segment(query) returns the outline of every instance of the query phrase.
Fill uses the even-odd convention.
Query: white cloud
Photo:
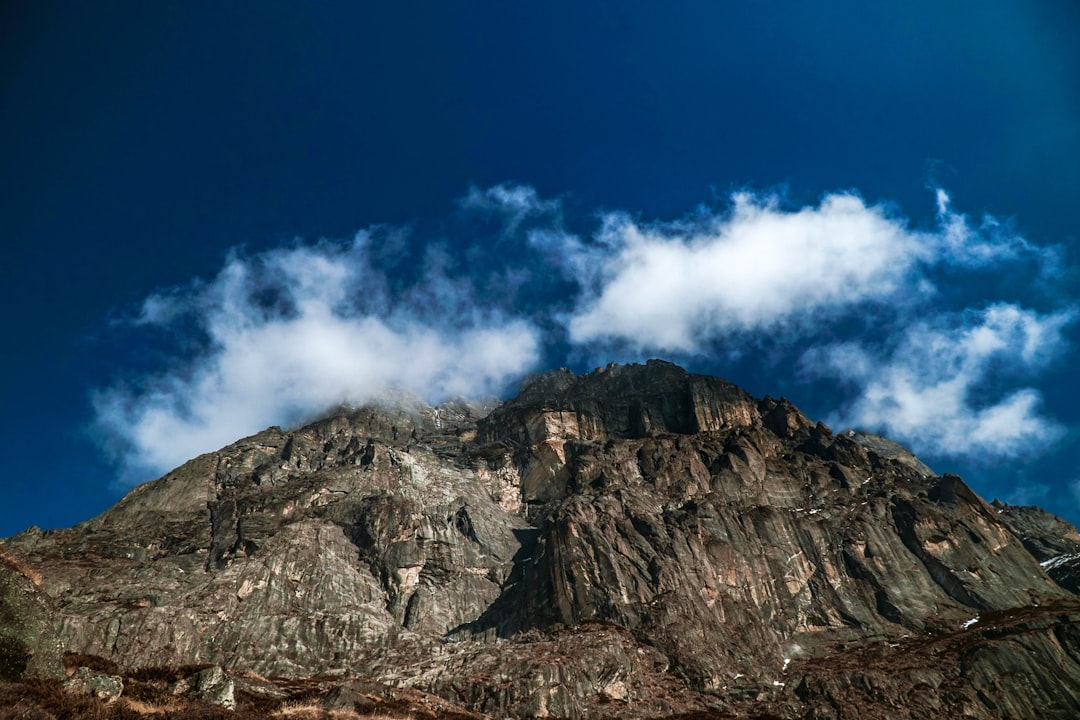
[[[571,337],[576,343],[625,342],[642,349],[699,352],[716,338],[737,333],[818,327],[835,314],[861,304],[910,304],[936,290],[925,272],[934,265],[985,266],[1036,250],[1022,239],[999,231],[988,219],[978,231],[949,208],[947,193],[937,192],[939,226],[931,232],[912,230],[904,219],[895,217],[880,206],[867,206],[857,194],[839,193],[826,195],[818,206],[785,211],[773,195],[734,194],[730,214],[705,216],[689,223],[643,225],[624,215],[610,214],[584,262],[563,264],[591,271],[576,271],[586,291],[568,324]],[[576,258],[584,251],[568,239],[565,255]]]
[[[330,244],[271,251],[250,258],[232,258],[212,282],[151,297],[145,302],[139,321],[166,325],[185,313],[195,318],[210,341],[202,354],[167,372],[144,380],[137,388],[118,386],[98,392],[94,400],[99,422],[119,448],[130,480],[141,480],[273,424],[288,424],[342,402],[358,403],[375,398],[390,388],[409,391],[433,402],[456,396],[490,395],[531,368],[540,355],[537,332],[531,325],[482,308],[468,297],[469,287],[432,274],[404,293],[396,305],[389,302],[386,280],[367,263],[364,234],[349,247]],[[469,305],[472,312],[457,312]]]
[[[787,210],[776,195],[738,193],[725,213],[702,210],[689,220],[647,224],[626,213],[604,212],[595,233],[577,235],[565,228],[562,204],[521,185],[500,185],[484,190],[472,188],[459,205],[467,224],[478,212],[491,237],[466,235],[423,246],[419,262],[409,256],[418,246],[405,231],[379,227],[346,244],[322,242],[230,258],[215,278],[155,294],[145,300],[133,324],[142,328],[157,327],[175,335],[182,355],[173,367],[98,391],[94,399],[99,422],[133,480],[141,480],[272,424],[288,425],[342,402],[361,403],[393,386],[436,402],[451,396],[494,394],[539,363],[549,349],[603,362],[648,353],[707,353],[719,347],[760,346],[779,364],[804,352],[802,367],[816,377],[838,377],[850,384],[856,398],[844,411],[847,422],[884,431],[926,453],[1012,455],[1054,439],[1061,428],[1041,414],[1039,393],[1000,373],[1002,366],[1032,373],[1060,352],[1067,313],[1040,314],[1001,302],[978,312],[962,311],[965,290],[957,278],[1029,260],[1046,269],[1059,261],[1054,251],[1036,248],[990,217],[977,226],[951,209],[948,193],[938,190],[935,227],[922,231],[885,206],[867,205],[856,193],[829,193],[815,206]],[[990,381],[997,381],[993,398],[983,394]],[[935,284],[949,270],[950,286]]]
[[[981,311],[945,315],[910,325],[890,347],[875,349],[857,341],[812,349],[803,356],[803,371],[812,376],[836,378],[855,387],[856,399],[829,422],[873,429],[910,444],[917,453],[973,458],[1015,456],[1043,447],[1057,440],[1064,431],[1057,423],[1041,414],[1041,394],[1033,388],[993,390],[995,380],[1003,371],[1014,384],[1016,376],[1033,373],[1064,350],[1063,328],[1074,318],[1068,312],[1042,314],[1010,304],[995,304]]]

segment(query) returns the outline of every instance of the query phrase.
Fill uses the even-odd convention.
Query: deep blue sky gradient
[[[812,203],[827,191],[855,189],[870,202],[891,202],[915,222],[929,222],[936,211],[928,184],[946,187],[960,212],[1008,218],[1032,243],[1064,245],[1067,268],[1080,267],[1080,6],[1071,1],[917,2],[607,3],[402,3],[6,2],[0,9],[0,299],[4,307],[0,431],[8,443],[0,481],[0,537],[32,525],[62,527],[88,518],[118,499],[113,468],[89,432],[91,390],[166,364],[174,347],[116,324],[153,291],[213,276],[231,248],[264,249],[301,238],[343,238],[374,224],[432,226],[436,235],[467,189],[517,181],[563,201],[584,226],[598,209],[624,209],[647,219],[673,219],[742,188],[784,188],[794,203]],[[1037,502],[1077,522],[1080,509],[1067,488],[1080,477],[1080,381],[1074,376],[1080,335],[1075,324],[1067,330],[1073,351],[1037,379],[1048,413],[1067,426],[1070,435],[1044,455],[1008,467],[954,466],[985,496],[1009,497],[1020,478]],[[765,372],[750,358],[728,365],[699,361],[691,369],[724,375],[757,394],[788,395],[814,417],[832,411],[829,387],[803,385],[793,373]],[[552,367],[568,363],[565,347],[551,347],[545,361]],[[1051,300],[1035,287],[1023,299],[1046,310]],[[974,297],[984,290],[968,279],[958,291]]]

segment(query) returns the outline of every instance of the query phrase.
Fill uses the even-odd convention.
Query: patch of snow
[[[786,671],[789,666],[791,662],[791,658],[784,658],[784,663],[782,668],[782,672],[786,672]]]
[[[785,686],[785,683],[778,680],[774,680],[772,684],[777,687],[781,687]]]
[[[980,619],[978,615],[973,618],[968,620],[961,625],[961,628],[965,630],[968,629],[979,622]]]
[[[1040,563],[1041,567],[1046,571],[1050,570],[1073,560],[1080,559],[1080,552],[1060,555],[1046,560]]]
[[[745,676],[741,673],[738,673],[733,676],[733,679],[738,679]]]

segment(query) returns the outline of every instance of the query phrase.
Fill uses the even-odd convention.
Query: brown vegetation
[[[263,720],[270,718],[281,720],[414,720],[417,716],[405,713],[371,713],[343,710],[328,710],[306,701],[244,697],[239,692],[237,708],[233,711],[202,701],[176,696],[150,683],[126,679],[124,695],[113,703],[92,696],[65,691],[60,680],[24,680],[18,682],[0,683],[0,720],[150,720],[157,717],[164,720]],[[433,716],[427,716],[432,720],[441,720]]]
[[[80,667],[86,667],[96,672],[112,675],[119,675],[121,672],[119,665],[111,660],[96,655],[72,652],[64,652],[62,658],[63,664],[69,675],[76,669]]]
[[[333,685],[319,680],[299,681],[274,680],[251,674],[236,675],[237,679],[273,691],[260,693],[239,686],[235,692],[236,710],[228,710],[220,706],[174,692],[176,683],[211,666],[194,665],[143,668],[125,672],[113,661],[96,655],[68,652],[62,658],[69,675],[78,667],[86,667],[98,673],[121,676],[124,687],[122,695],[113,701],[66,690],[62,680],[25,678],[14,682],[0,682],[0,720],[172,720],[380,720],[471,720],[480,716],[464,713],[435,713],[400,698],[383,698],[367,695],[351,709],[327,709],[319,703]]]

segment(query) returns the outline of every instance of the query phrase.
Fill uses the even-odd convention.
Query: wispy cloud
[[[529,218],[536,219],[544,216],[549,222],[558,222],[562,212],[561,204],[557,199],[543,199],[535,189],[529,186],[504,183],[485,189],[471,187],[466,195],[460,202],[461,207],[470,210],[495,212],[504,216],[506,223],[506,231],[510,233],[516,231],[523,221]]]
[[[857,340],[811,349],[802,356],[802,367],[809,376],[832,377],[855,388],[855,400],[834,415],[833,422],[879,430],[894,438],[908,442],[921,452],[955,457],[988,458],[1015,456],[1044,447],[1061,437],[1064,428],[1041,414],[1042,395],[1033,387],[1015,387],[1015,377],[1030,376],[1064,349],[1063,327],[1074,318],[1067,312],[1041,314],[1010,304],[995,304],[981,311],[942,315],[907,326],[896,338],[888,338],[878,347]]]
[[[984,216],[976,227],[966,215],[952,209],[950,196],[944,189],[935,188],[937,210],[938,230],[922,235],[931,256],[950,265],[973,269],[1022,260],[1032,260],[1038,263],[1042,272],[1052,275],[1059,269],[1060,255],[1058,246],[1035,246],[1005,223],[990,215]]]

